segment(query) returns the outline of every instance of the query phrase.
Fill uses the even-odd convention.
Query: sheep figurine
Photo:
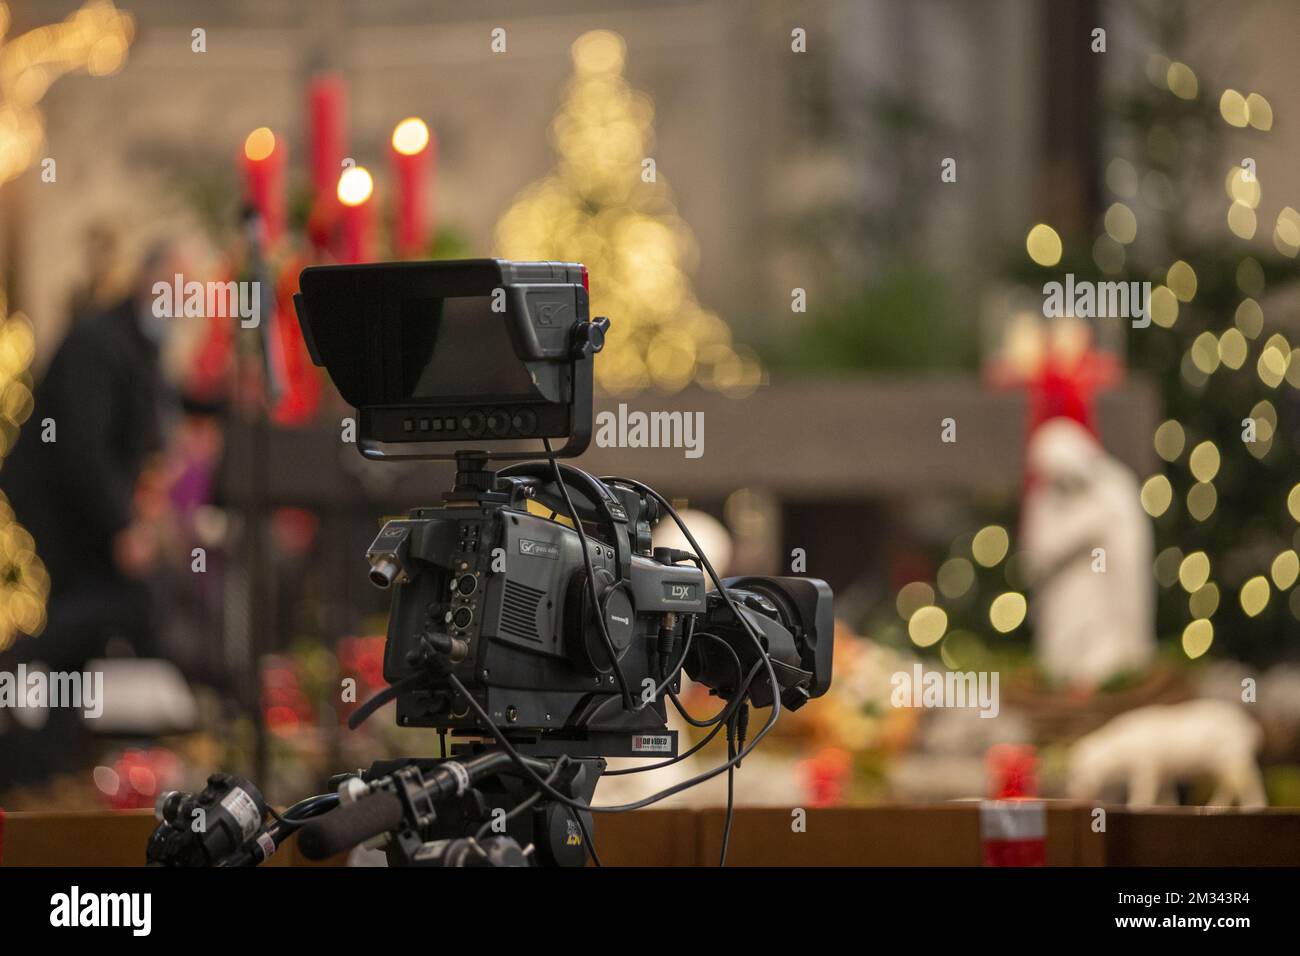
[[[1076,742],[1069,757],[1067,790],[1075,799],[1098,799],[1121,783],[1127,786],[1128,806],[1146,806],[1177,803],[1173,785],[1199,777],[1212,776],[1216,786],[1209,805],[1263,808],[1267,802],[1255,756],[1263,739],[1259,725],[1235,703],[1207,698],[1171,705],[1150,705],[1121,714]]]

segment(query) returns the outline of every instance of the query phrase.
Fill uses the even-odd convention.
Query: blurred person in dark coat
[[[149,521],[150,503],[160,492],[149,494],[151,468],[164,443],[164,420],[169,402],[160,369],[160,352],[170,319],[155,316],[153,285],[184,271],[177,246],[161,242],[149,250],[130,295],[110,308],[77,317],[34,392],[34,412],[0,471],[0,487],[9,498],[17,519],[30,531],[51,578],[46,627],[40,636],[21,638],[0,658],[0,670],[13,671],[18,662],[42,662],[52,671],[78,671],[111,648],[148,655],[153,627],[150,591],[145,579],[156,559],[156,545]],[[11,733],[0,749],[0,786],[83,765],[84,756],[64,733],[85,742],[77,727],[62,726],[58,746],[32,740],[26,748]],[[72,715],[50,710],[49,721],[64,724]],[[47,422],[53,422],[53,440],[48,442]]]

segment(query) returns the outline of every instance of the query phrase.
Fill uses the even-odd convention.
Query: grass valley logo
[[[521,555],[542,557],[552,559],[559,559],[559,547],[547,542],[542,542],[521,538],[519,542],[519,551]]]

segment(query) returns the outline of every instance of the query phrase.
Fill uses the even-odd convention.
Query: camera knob
[[[572,352],[574,358],[583,358],[599,352],[603,349],[607,332],[610,326],[610,320],[604,316],[595,318],[588,322],[579,322],[574,326]]]

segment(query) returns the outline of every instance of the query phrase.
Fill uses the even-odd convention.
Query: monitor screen
[[[515,354],[504,314],[492,311],[490,296],[464,296],[432,299],[412,299],[401,302],[400,321],[401,394],[391,397],[396,400],[461,400],[481,398],[504,400],[536,396],[536,390],[527,368]]]

